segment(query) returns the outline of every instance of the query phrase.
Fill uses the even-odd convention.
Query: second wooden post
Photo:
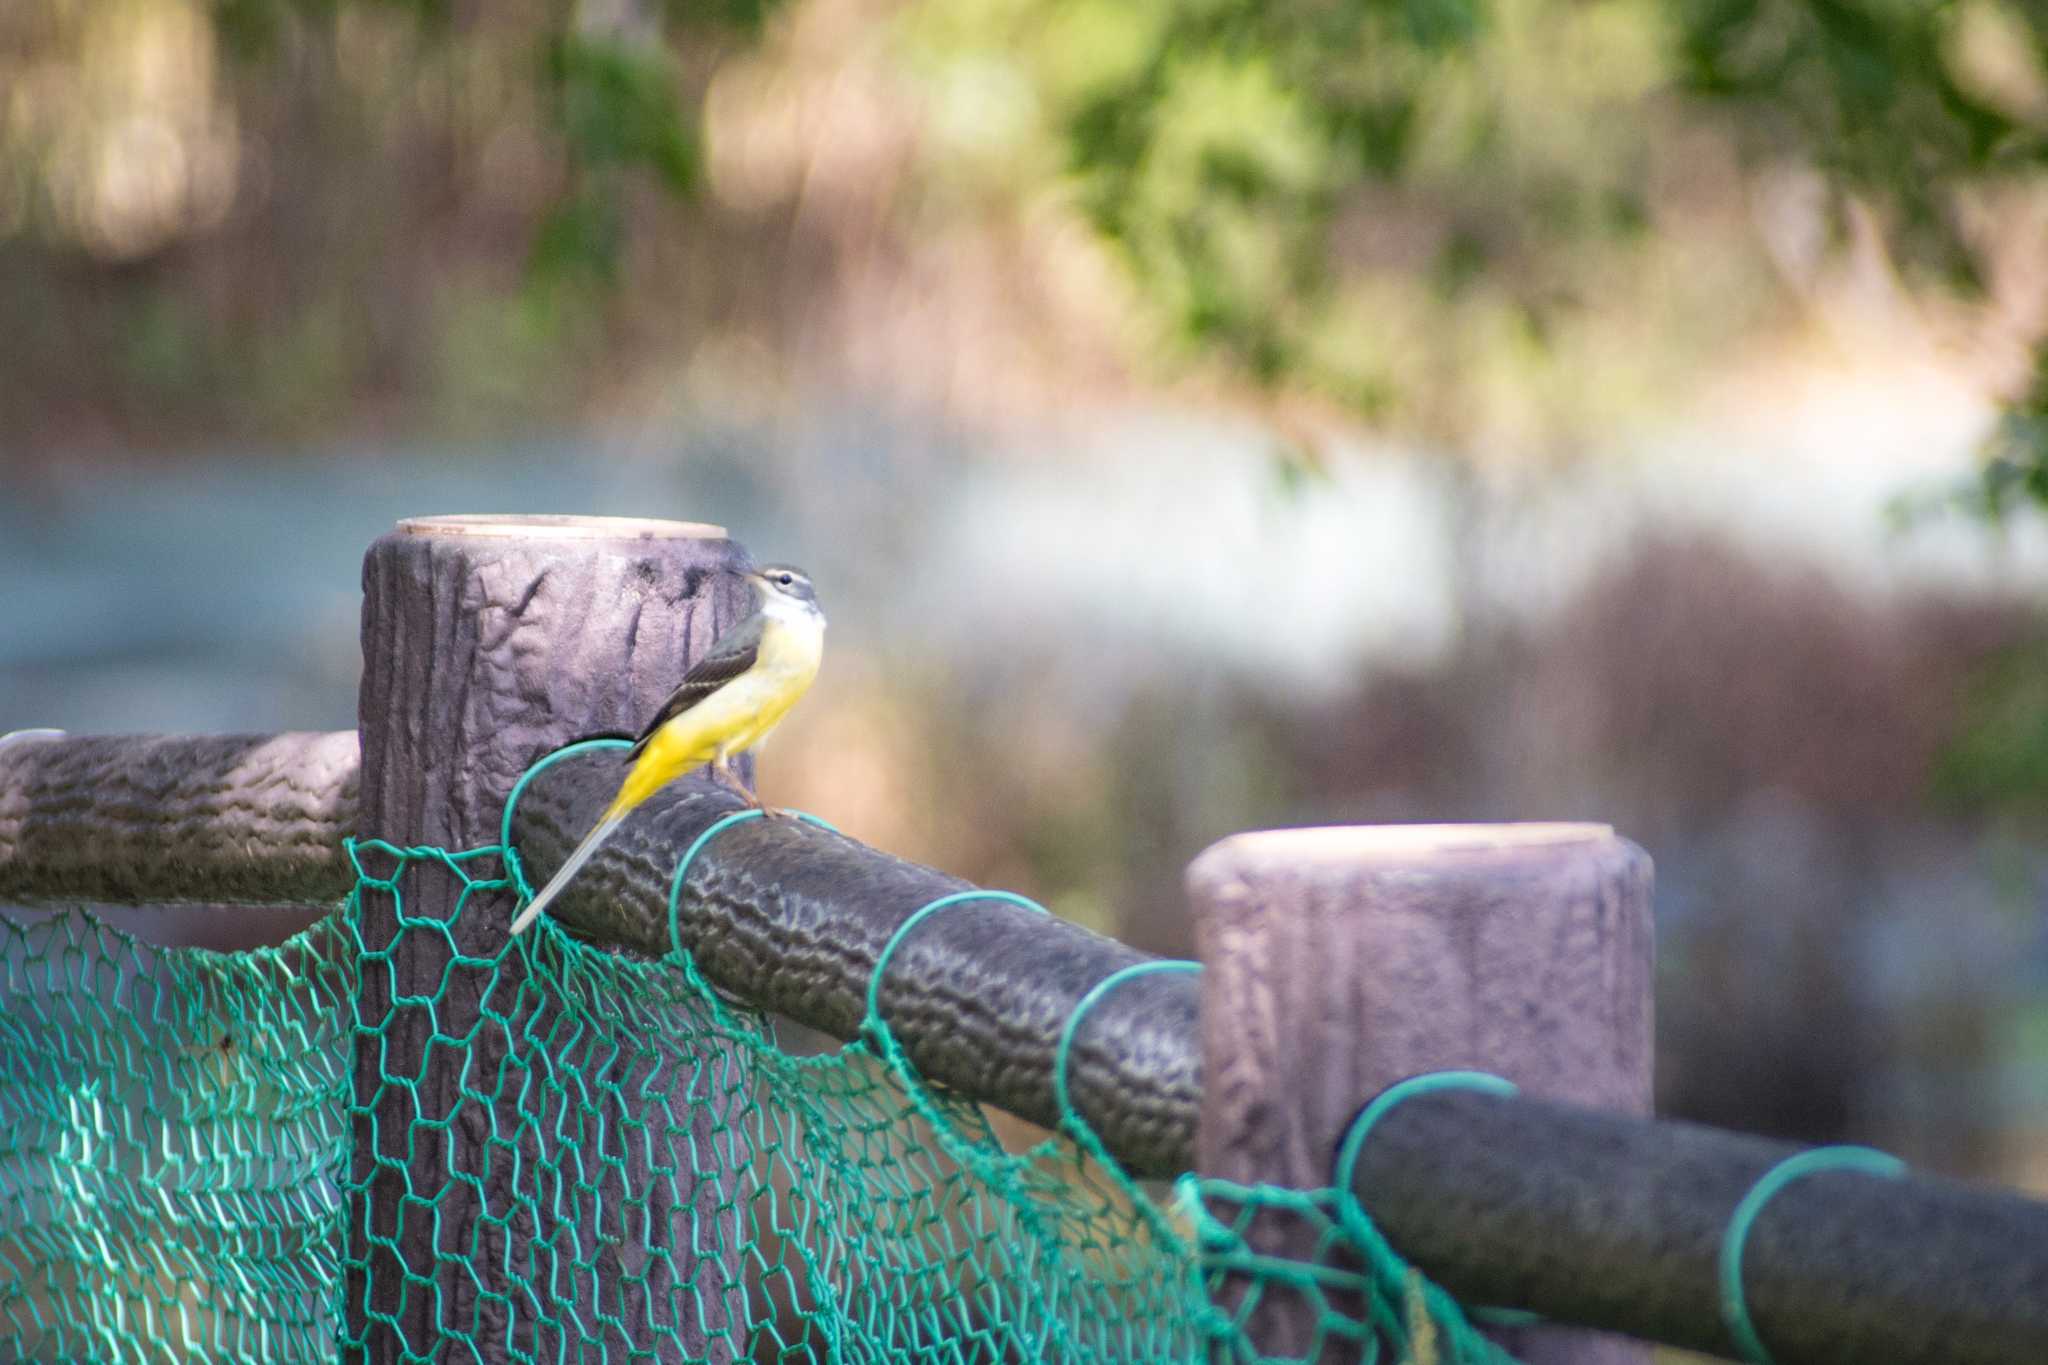
[[[1338,1146],[1362,1106],[1389,1085],[1425,1072],[1468,1068],[1501,1074],[1530,1096],[1642,1114],[1651,1111],[1651,864],[1642,851],[1599,824],[1403,826],[1282,830],[1238,835],[1209,848],[1188,870],[1204,969],[1202,1020],[1205,1078],[1197,1167],[1206,1176],[1311,1189],[1330,1185]],[[1504,1343],[1529,1365],[1647,1365],[1649,1351],[1635,1343],[1553,1327],[1504,1333]],[[1268,1354],[1302,1353],[1314,1344],[1316,1305],[1278,1291],[1261,1294],[1245,1320],[1256,1347]],[[1267,1251],[1301,1255],[1297,1231],[1269,1222],[1251,1231]],[[1337,1359],[1345,1342],[1326,1342],[1325,1358]]]

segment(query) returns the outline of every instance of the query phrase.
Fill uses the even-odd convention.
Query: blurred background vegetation
[[[2048,1186],[2048,632],[2043,623],[2048,479],[2048,8],[2029,0],[724,0],[15,0],[0,19],[0,729],[336,728],[353,716],[356,558],[395,516],[438,511],[617,511],[725,521],[756,552],[813,567],[836,625],[829,673],[762,767],[767,788],[881,845],[1005,886],[1159,951],[1188,951],[1179,870],[1207,841],[1246,826],[1362,820],[1608,819],[1659,861],[1661,1101],[1670,1112],[1812,1140],[1870,1140],[1932,1167]]]

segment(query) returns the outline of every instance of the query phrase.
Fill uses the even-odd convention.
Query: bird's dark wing
[[[630,755],[637,757],[657,730],[696,705],[753,666],[758,656],[762,625],[757,617],[750,619],[714,642],[711,652],[697,662],[634,743]]]

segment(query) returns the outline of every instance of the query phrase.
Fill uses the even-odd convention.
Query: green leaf
[[[558,118],[573,158],[582,165],[633,165],[651,170],[668,189],[679,194],[691,190],[698,176],[700,157],[695,127],[684,117],[674,59],[662,48],[616,39],[560,33],[546,45],[545,72],[555,90]]]
[[[536,234],[528,265],[530,275],[541,284],[598,283],[609,284],[615,281],[621,235],[620,216],[615,196],[587,189],[564,199],[551,210]]]

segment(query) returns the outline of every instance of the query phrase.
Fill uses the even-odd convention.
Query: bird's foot
[[[711,767],[713,779],[743,801],[750,807],[758,809],[762,806],[758,799],[732,771],[725,760],[717,760]]]

